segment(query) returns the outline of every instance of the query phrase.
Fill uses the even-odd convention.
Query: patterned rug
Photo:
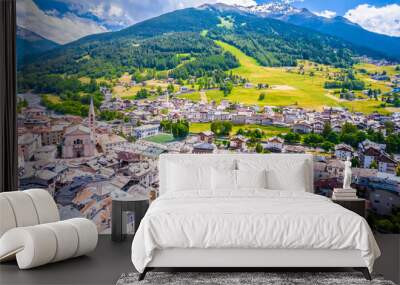
[[[224,285],[253,285],[257,284],[270,285],[296,285],[300,284],[331,285],[356,285],[360,284],[377,285],[396,285],[391,281],[385,280],[380,276],[374,276],[372,281],[366,280],[360,272],[320,272],[316,273],[308,272],[281,272],[277,273],[273,272],[214,272],[148,272],[144,280],[138,281],[139,273],[132,273],[122,274],[115,285],[142,285],[153,284],[162,285],[166,284],[171,285],[201,284]]]

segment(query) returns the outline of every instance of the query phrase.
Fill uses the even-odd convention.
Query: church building
[[[70,127],[66,129],[64,137],[64,142],[62,152],[62,158],[70,158],[89,157],[95,154],[96,139],[95,134],[95,112],[93,102],[93,98],[91,98],[88,120],[88,127],[81,125],[75,125]]]

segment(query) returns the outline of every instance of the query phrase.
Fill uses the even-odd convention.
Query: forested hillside
[[[56,50],[46,55],[40,56],[35,63],[25,67],[24,71],[31,74],[36,73],[42,74],[53,73],[65,74],[94,77],[118,77],[125,72],[134,73],[136,69],[146,68],[150,68],[158,70],[168,70],[174,68],[188,60],[192,60],[196,62],[203,62],[204,58],[214,56],[215,60],[207,66],[203,64],[201,68],[222,68],[234,65],[234,59],[230,58],[231,63],[225,64],[221,49],[214,44],[212,40],[204,37],[197,33],[184,32],[186,33],[176,33],[163,35],[141,40],[137,39],[122,39],[115,41],[93,41],[82,44]]]
[[[359,55],[374,54],[369,50],[354,46],[337,38],[271,18],[265,18],[242,12],[228,6],[224,7],[206,5],[200,8],[190,8],[176,11],[136,24],[121,31],[90,36],[69,44],[38,55],[19,70],[19,90],[38,89],[38,82],[47,82],[55,75],[59,75],[62,79],[75,78],[100,78],[108,80],[119,78],[126,73],[131,74],[133,80],[140,82],[146,79],[172,77],[185,80],[191,77],[216,77],[223,81],[223,73],[238,66],[238,60],[231,54],[215,44],[216,40],[231,44],[256,60],[260,65],[273,67],[282,66],[296,66],[299,60],[305,60],[336,67],[350,67],[355,63],[354,58]]]

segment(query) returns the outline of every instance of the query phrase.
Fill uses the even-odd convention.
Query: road
[[[200,91],[200,99],[201,103],[202,103],[206,104],[208,101],[207,96],[205,91]]]

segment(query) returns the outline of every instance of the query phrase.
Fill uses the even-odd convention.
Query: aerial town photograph
[[[277,1],[251,6],[229,5],[229,1],[210,3],[206,1],[197,6],[172,9],[133,23],[121,16],[119,22],[101,22],[101,17],[88,18],[81,34],[51,32],[39,34],[38,30],[29,30],[35,22],[33,13],[40,11],[51,18],[57,13],[70,13],[57,6],[51,7],[52,1],[29,1],[30,11],[17,4],[18,27],[17,31],[18,77],[17,116],[18,136],[18,173],[20,189],[46,188],[55,200],[62,219],[85,217],[95,222],[99,233],[111,233],[111,200],[116,197],[157,196],[159,183],[158,157],[165,153],[221,154],[226,153],[273,153],[314,154],[314,189],[318,194],[330,197],[334,188],[342,186],[346,159],[350,158],[352,169],[351,186],[357,190],[357,195],[367,200],[367,220],[373,230],[383,233],[400,233],[400,46],[391,45],[389,36],[376,36],[358,26],[353,31],[357,37],[337,32],[328,25],[350,25],[351,15],[346,18],[315,14],[288,1]],[[313,29],[313,23],[305,21],[311,16],[325,24]]]

